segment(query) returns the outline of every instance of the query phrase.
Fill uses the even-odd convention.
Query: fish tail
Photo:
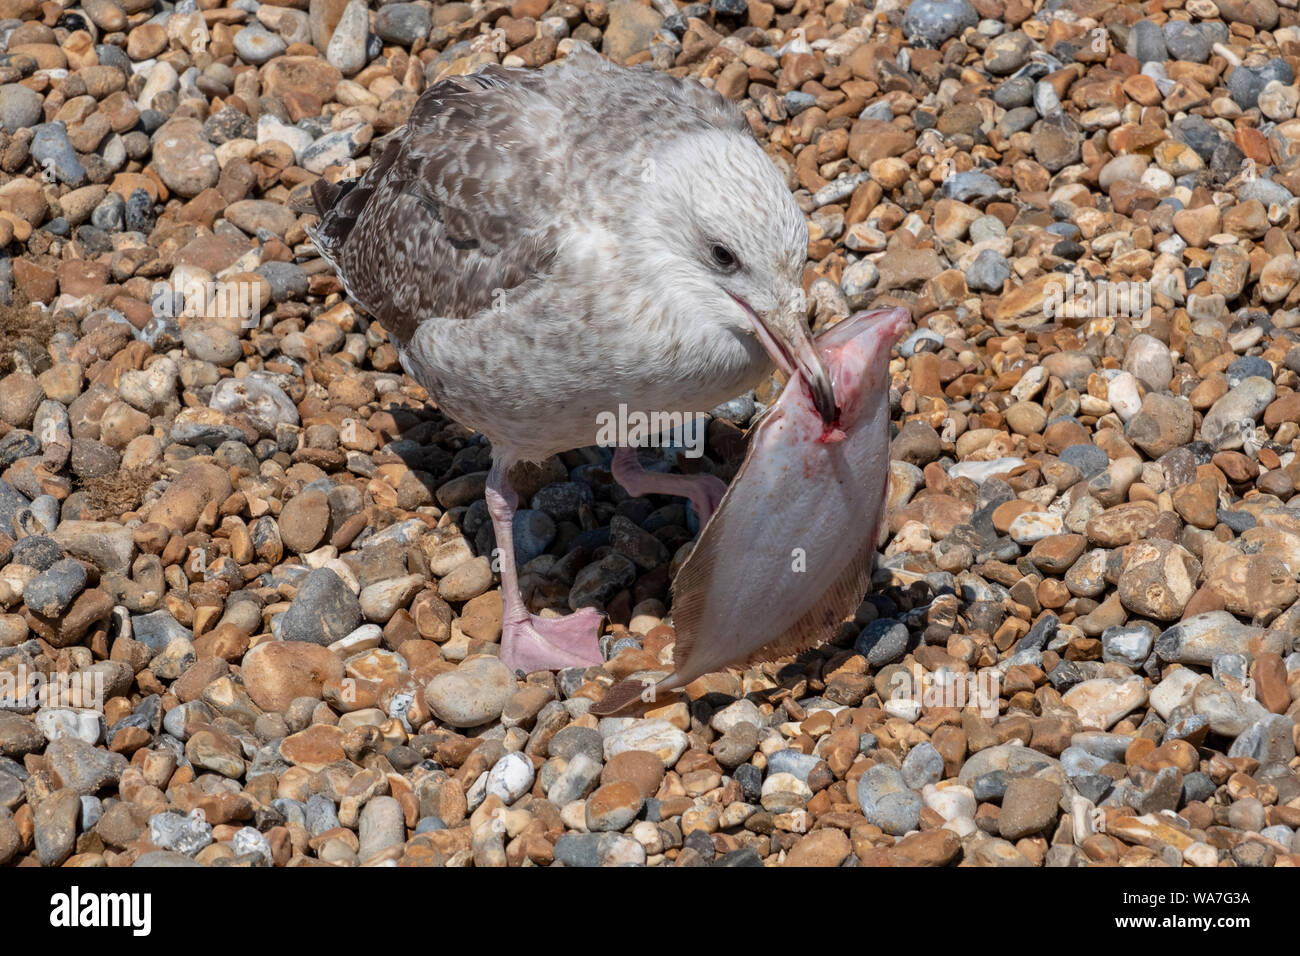
[[[674,689],[681,686],[675,674],[655,680],[647,677],[630,677],[612,686],[603,699],[591,707],[589,713],[598,716],[610,716],[639,701],[653,703],[656,699],[659,692]]]

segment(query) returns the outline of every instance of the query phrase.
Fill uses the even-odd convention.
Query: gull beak
[[[829,375],[800,310],[790,309],[777,309],[761,318],[743,299],[729,293],[747,314],[759,340],[772,359],[773,363],[790,378],[800,375],[810,391],[814,405],[826,425],[833,425],[838,419],[839,413]]]

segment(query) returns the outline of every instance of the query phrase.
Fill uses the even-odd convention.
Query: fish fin
[[[868,590],[876,551],[875,546],[876,533],[863,538],[862,547],[820,599],[778,638],[755,651],[746,661],[746,665],[758,664],[797,654],[823,643],[832,637],[838,625],[852,616]]]
[[[589,713],[598,716],[607,716],[612,715],[642,699],[647,687],[645,679],[630,677],[612,686],[603,699],[595,704],[589,709]],[[656,690],[667,681],[663,680],[656,684]]]
[[[675,633],[673,655],[676,672],[687,673],[696,638],[703,629],[701,622],[706,603],[700,598],[708,592],[708,585],[721,558],[721,548],[716,544],[717,538],[702,531],[690,553],[678,572],[672,584],[672,620]]]

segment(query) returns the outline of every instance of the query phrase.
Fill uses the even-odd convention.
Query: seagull
[[[803,378],[825,423],[838,417],[830,378],[810,335],[802,280],[808,237],[806,222],[777,169],[759,146],[743,114],[725,98],[695,81],[617,66],[579,42],[565,59],[536,71],[489,65],[474,74],[444,78],[418,97],[405,127],[392,135],[376,161],[356,180],[314,183],[312,193],[321,221],[309,234],[352,298],[385,328],[408,375],[427,389],[445,414],[489,439],[493,456],[484,491],[497,542],[503,604],[501,659],[514,673],[599,665],[603,613],[589,606],[557,619],[530,614],[519,590],[511,527],[518,500],[506,474],[512,465],[595,444],[602,414],[623,406],[646,415],[662,412],[703,413],[755,386],[773,367]],[[642,468],[633,447],[615,449],[611,473],[631,493],[687,496],[704,527],[726,488],[716,476],[656,474]]]

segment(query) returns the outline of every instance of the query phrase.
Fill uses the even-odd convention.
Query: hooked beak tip
[[[838,422],[840,411],[836,402],[832,386],[829,379],[823,369],[819,368],[814,371],[814,377],[806,382],[809,386],[814,404],[825,425],[832,426]]]

